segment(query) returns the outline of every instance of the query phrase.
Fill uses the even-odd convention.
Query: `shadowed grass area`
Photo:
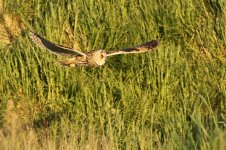
[[[0,11],[0,31],[4,31],[4,36],[12,37],[6,47],[0,40],[0,122],[1,126],[0,135],[0,149],[212,149],[226,149],[226,136],[225,126],[226,116],[226,52],[225,48],[226,22],[226,3],[222,0],[181,1],[139,0],[98,1],[68,0],[67,2],[58,0],[35,0],[27,2],[21,0],[1,2],[3,11]],[[83,51],[88,51],[96,49],[104,49],[108,50],[135,46],[153,39],[160,39],[160,45],[151,53],[125,55],[119,55],[108,59],[104,66],[97,68],[65,68],[58,65],[54,61],[64,59],[39,48],[31,42],[28,36],[28,31],[35,31],[54,42]],[[14,16],[9,18],[14,18],[14,27],[11,27],[4,16]]]

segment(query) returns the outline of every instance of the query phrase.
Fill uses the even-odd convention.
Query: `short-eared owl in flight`
[[[147,42],[143,44],[133,48],[129,48],[118,50],[112,50],[108,51],[102,50],[96,50],[88,52],[83,52],[55,44],[45,39],[36,33],[30,32],[30,36],[34,43],[36,43],[39,47],[48,49],[50,51],[56,54],[63,56],[71,56],[72,58],[61,61],[58,62],[63,66],[74,67],[82,66],[87,67],[96,67],[100,66],[104,64],[107,57],[120,54],[140,53],[149,51],[156,47],[158,45],[159,41],[157,40],[153,40],[149,42]]]

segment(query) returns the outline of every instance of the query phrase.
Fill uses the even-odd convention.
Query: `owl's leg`
[[[70,58],[70,59],[59,61],[57,62],[61,65],[67,67],[71,67],[86,66],[87,64],[88,63],[81,61],[79,61],[75,58]]]

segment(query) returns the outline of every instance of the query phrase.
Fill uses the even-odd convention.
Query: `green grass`
[[[120,0],[116,1],[92,0],[70,0],[66,2],[59,0],[36,0],[24,2],[23,0],[8,0],[3,2],[4,14],[10,14],[18,16],[26,28],[23,34],[17,36],[10,46],[1,48],[0,55],[0,121],[1,125],[0,136],[0,149],[211,149],[222,150],[226,148],[226,62],[226,4],[224,0],[179,1],[145,0]],[[53,62],[63,59],[39,48],[31,42],[28,36],[28,31],[35,31],[53,42],[86,51],[103,48],[107,50],[135,46],[156,38],[160,39],[160,45],[152,53],[124,55],[119,55],[108,59],[104,66],[97,68],[64,68]],[[4,24],[1,13],[0,21]]]

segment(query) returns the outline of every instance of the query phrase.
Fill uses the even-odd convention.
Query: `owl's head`
[[[96,63],[96,64],[101,65],[103,65],[104,64],[107,57],[106,52],[105,50],[99,50],[95,51],[95,52],[93,57]]]

